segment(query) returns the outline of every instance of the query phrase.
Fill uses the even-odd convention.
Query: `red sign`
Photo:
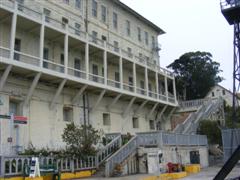
[[[14,116],[14,123],[21,124],[27,124],[27,117],[21,116]]]

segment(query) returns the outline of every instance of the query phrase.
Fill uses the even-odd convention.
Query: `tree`
[[[67,124],[62,135],[62,138],[63,140],[66,144],[66,150],[70,157],[78,157],[83,158],[87,156],[90,156],[95,155],[96,151],[95,147],[93,146],[95,145],[99,142],[100,138],[100,133],[99,131],[94,129],[91,125],[84,125],[78,126],[73,123],[69,123],[71,124]]]
[[[217,144],[222,145],[221,130],[217,122],[218,121],[204,120],[200,122],[198,128],[198,134],[205,135],[207,136],[209,144]]]
[[[175,60],[175,61],[166,67],[173,69],[176,77],[176,86],[178,93],[178,95],[182,96],[186,100],[204,98],[209,91],[211,87],[212,87],[223,80],[223,78],[218,75],[222,71],[219,69],[220,65],[219,63],[212,60],[212,55],[208,52],[202,52],[199,51],[195,52],[191,52],[183,54],[180,58]]]

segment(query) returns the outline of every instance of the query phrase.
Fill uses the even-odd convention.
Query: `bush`
[[[218,125],[217,121],[205,120],[204,120],[200,122],[198,129],[198,134],[206,135],[208,139],[208,143],[211,144],[217,144],[222,145],[221,132],[221,131]]]
[[[90,125],[85,125],[77,126],[73,123],[69,123],[71,124],[67,124],[66,128],[65,128],[63,133],[62,136],[63,141],[66,143],[66,150],[68,153],[70,157],[76,157],[83,158],[87,156],[93,156],[96,154],[96,150],[94,146],[95,145],[99,142],[100,138],[100,131],[96,130]]]

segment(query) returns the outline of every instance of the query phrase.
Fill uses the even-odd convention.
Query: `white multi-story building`
[[[0,114],[12,114],[27,117],[29,122],[25,125],[15,124],[8,119],[1,118],[0,130],[1,136],[0,140],[2,153],[6,151],[6,147],[15,147],[22,146],[26,149],[29,144],[39,147],[59,148],[62,144],[61,135],[66,124],[71,121],[77,124],[88,124],[107,133],[112,132],[133,133],[158,129],[168,129],[169,123],[161,119],[164,112],[171,112],[177,104],[176,97],[175,81],[172,73],[160,67],[158,52],[160,48],[158,44],[158,36],[164,33],[164,31],[118,0],[0,0],[0,68],[1,72],[0,87]]]

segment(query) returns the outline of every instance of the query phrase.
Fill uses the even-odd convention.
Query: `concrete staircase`
[[[191,101],[181,102],[180,104],[180,108],[178,111],[182,112],[187,111],[192,111],[183,123],[178,124],[173,131],[175,133],[194,134],[196,134],[198,126],[201,121],[202,120],[210,118],[213,115],[222,108],[223,108],[223,99],[221,98],[217,98],[219,99],[204,99]]]

